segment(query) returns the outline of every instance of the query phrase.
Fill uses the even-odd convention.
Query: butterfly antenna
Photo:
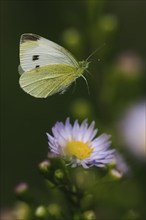
[[[85,80],[88,92],[88,95],[90,95],[89,86],[86,78],[82,75],[81,75],[83,78]]]
[[[97,52],[103,48],[106,44],[105,42],[104,44],[103,44],[89,55],[86,60],[87,61]]]

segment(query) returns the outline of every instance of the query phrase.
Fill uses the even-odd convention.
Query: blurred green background
[[[121,113],[132,103],[143,99],[145,95],[144,89],[145,47],[145,1],[139,0],[111,1],[69,1],[1,1],[1,199],[1,203],[2,207],[13,204],[15,198],[13,191],[16,184],[22,181],[26,181],[35,188],[39,188],[42,182],[38,173],[37,168],[38,163],[47,157],[48,149],[46,131],[50,132],[51,126],[58,120],[65,120],[66,116],[70,116],[72,120],[76,118],[81,120],[88,116],[89,120],[95,120],[100,131],[113,134],[113,146],[122,149],[121,144],[116,135],[116,122]],[[71,51],[78,60],[84,60],[97,48],[102,47],[94,56],[89,69],[91,75],[85,74],[89,84],[90,95],[88,93],[86,85],[82,78],[77,80],[76,87],[73,84],[64,95],[55,95],[46,99],[37,99],[23,92],[18,83],[19,77],[17,69],[19,62],[19,43],[20,35],[24,33],[35,33],[58,43]],[[130,55],[134,59],[127,70],[121,57]],[[144,186],[144,178],[142,178],[139,187]],[[140,163],[139,167],[143,169],[144,165]],[[104,47],[101,46],[106,43]]]

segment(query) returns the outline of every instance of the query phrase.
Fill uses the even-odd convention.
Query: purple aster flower
[[[51,152],[57,156],[62,157],[70,162],[73,168],[74,167],[82,165],[84,168],[88,168],[92,166],[103,167],[107,164],[115,162],[114,161],[114,150],[109,149],[111,142],[109,139],[112,136],[105,134],[103,134],[97,137],[95,137],[97,133],[97,129],[94,129],[95,122],[93,121],[89,126],[86,119],[79,125],[78,121],[76,120],[72,126],[69,118],[67,118],[65,124],[61,123],[63,122],[58,122],[54,125],[52,129],[52,134],[54,135],[51,135],[47,133],[49,147]]]

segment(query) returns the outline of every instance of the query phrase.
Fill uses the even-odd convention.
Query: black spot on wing
[[[35,61],[39,59],[39,55],[33,55],[32,60]]]
[[[41,37],[35,34],[23,34],[21,37],[21,43],[23,43],[27,41],[38,41],[40,38]]]

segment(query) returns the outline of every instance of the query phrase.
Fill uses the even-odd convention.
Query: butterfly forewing
[[[35,34],[24,34],[21,36],[20,43],[20,60],[21,68],[25,71],[23,72],[29,71],[32,69],[44,66],[55,64],[66,64],[75,67],[79,68],[79,65],[77,61],[70,52],[69,52],[64,48],[57,44],[51,41],[39,36]]]

